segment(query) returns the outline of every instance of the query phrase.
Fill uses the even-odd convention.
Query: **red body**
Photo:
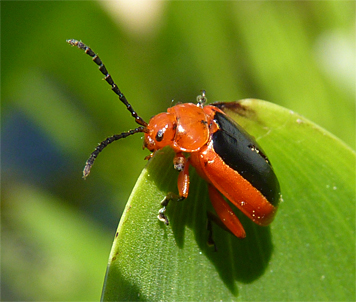
[[[177,105],[168,109],[166,113],[159,114],[152,118],[148,124],[140,117],[114,82],[100,58],[86,45],[80,41],[71,38],[68,43],[85,51],[99,67],[100,72],[105,76],[105,80],[127,109],[140,127],[123,133],[110,136],[99,144],[92,153],[87,161],[83,171],[83,178],[87,177],[94,162],[99,153],[107,146],[113,142],[136,133],[144,133],[144,147],[148,148],[152,153],[166,146],[170,146],[176,154],[174,160],[174,168],[180,171],[178,178],[178,185],[179,197],[170,192],[161,203],[163,207],[159,212],[158,218],[168,224],[168,220],[164,214],[165,208],[170,199],[182,199],[188,197],[189,185],[189,165],[193,165],[200,175],[209,183],[209,193],[213,206],[224,225],[237,237],[245,237],[245,232],[241,224],[221,194],[222,194],[252,220],[259,225],[267,225],[273,220],[279,200],[279,184],[268,159],[253,138],[215,106],[204,106],[206,99],[204,90],[201,96],[197,97],[198,105],[190,103]]]
[[[174,160],[176,169],[181,170],[178,179],[178,185],[179,195],[184,198],[188,196],[189,186],[189,169],[190,164],[196,169],[199,175],[209,183],[209,195],[214,208],[219,217],[226,227],[236,236],[242,238],[246,236],[242,225],[228,204],[221,195],[223,195],[253,221],[260,225],[268,225],[273,219],[277,208],[269,202],[266,197],[238,172],[225,163],[221,156],[216,153],[213,147],[213,134],[220,129],[214,118],[217,112],[224,114],[221,110],[214,106],[201,106],[190,103],[176,105],[168,109],[166,113],[158,114],[150,120],[144,138],[144,146],[153,152],[169,145],[176,153]]]

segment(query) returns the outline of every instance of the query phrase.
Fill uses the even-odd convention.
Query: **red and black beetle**
[[[87,46],[80,41],[74,40],[67,40],[68,43],[85,51],[99,67],[113,91],[117,94],[140,126],[133,130],[109,137],[98,145],[87,161],[83,173],[83,178],[87,177],[97,155],[109,144],[115,141],[140,132],[144,133],[144,147],[151,151],[149,158],[158,150],[169,145],[175,151],[174,168],[179,171],[178,180],[178,195],[169,192],[161,203],[163,207],[159,212],[158,218],[168,225],[168,220],[164,213],[169,200],[182,200],[188,196],[190,182],[189,177],[189,165],[193,166],[201,177],[207,181],[212,204],[223,226],[237,237],[242,238],[246,236],[245,231],[239,220],[223,197],[224,196],[254,222],[263,226],[270,224],[274,219],[280,199],[280,190],[278,180],[268,159],[261,148],[253,138],[219,108],[219,103],[204,106],[206,99],[204,91],[197,99],[197,104],[189,103],[179,104],[167,109],[167,112],[156,115],[147,123],[135,112],[115,83],[98,56]]]

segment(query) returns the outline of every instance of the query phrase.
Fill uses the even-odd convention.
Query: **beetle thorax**
[[[160,149],[166,146],[170,146],[175,152],[193,152],[197,151],[206,144],[209,138],[208,120],[203,108],[191,103],[177,105],[168,109],[166,113],[162,113],[155,116],[151,119],[144,137],[144,146],[152,152]]]

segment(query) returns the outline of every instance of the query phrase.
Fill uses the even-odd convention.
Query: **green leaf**
[[[111,252],[102,296],[102,300],[132,300],[165,301],[182,300],[186,301],[223,300],[334,300],[355,300],[355,153],[342,142],[329,133],[302,117],[284,108],[260,100],[243,100],[225,109],[227,113],[240,123],[247,131],[253,135],[268,155],[280,182],[283,199],[274,222],[268,227],[260,227],[238,213],[247,234],[246,239],[239,239],[218,228],[214,227],[214,237],[218,249],[217,253],[207,245],[206,210],[211,209],[206,183],[196,175],[195,170],[191,168],[191,188],[187,199],[178,203],[170,203],[167,210],[170,225],[166,226],[156,218],[160,207],[160,202],[169,191],[177,192],[176,185],[177,173],[172,166],[173,151],[166,149],[161,150],[151,159],[138,180],[121,219]]]

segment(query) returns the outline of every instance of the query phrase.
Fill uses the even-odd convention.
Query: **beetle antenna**
[[[118,96],[120,100],[126,107],[130,112],[131,114],[135,119],[136,123],[137,123],[142,126],[146,127],[148,125],[134,110],[131,105],[127,100],[123,93],[120,90],[113,80],[111,76],[108,72],[105,66],[97,54],[95,54],[93,50],[89,47],[80,41],[73,39],[68,39],[70,40],[66,40],[66,42],[73,46],[77,46],[80,49],[84,50],[86,54],[93,58],[92,59],[99,67],[100,72],[106,77],[104,78],[111,87],[111,88]]]
[[[141,132],[147,132],[146,127],[138,127],[138,128],[131,130],[127,132],[122,132],[124,133],[114,135],[107,138],[99,144],[91,154],[89,158],[86,162],[86,164],[83,170],[83,178],[85,179],[89,174],[92,166],[99,153],[106,147],[113,142],[120,139],[125,138],[131,135]]]

